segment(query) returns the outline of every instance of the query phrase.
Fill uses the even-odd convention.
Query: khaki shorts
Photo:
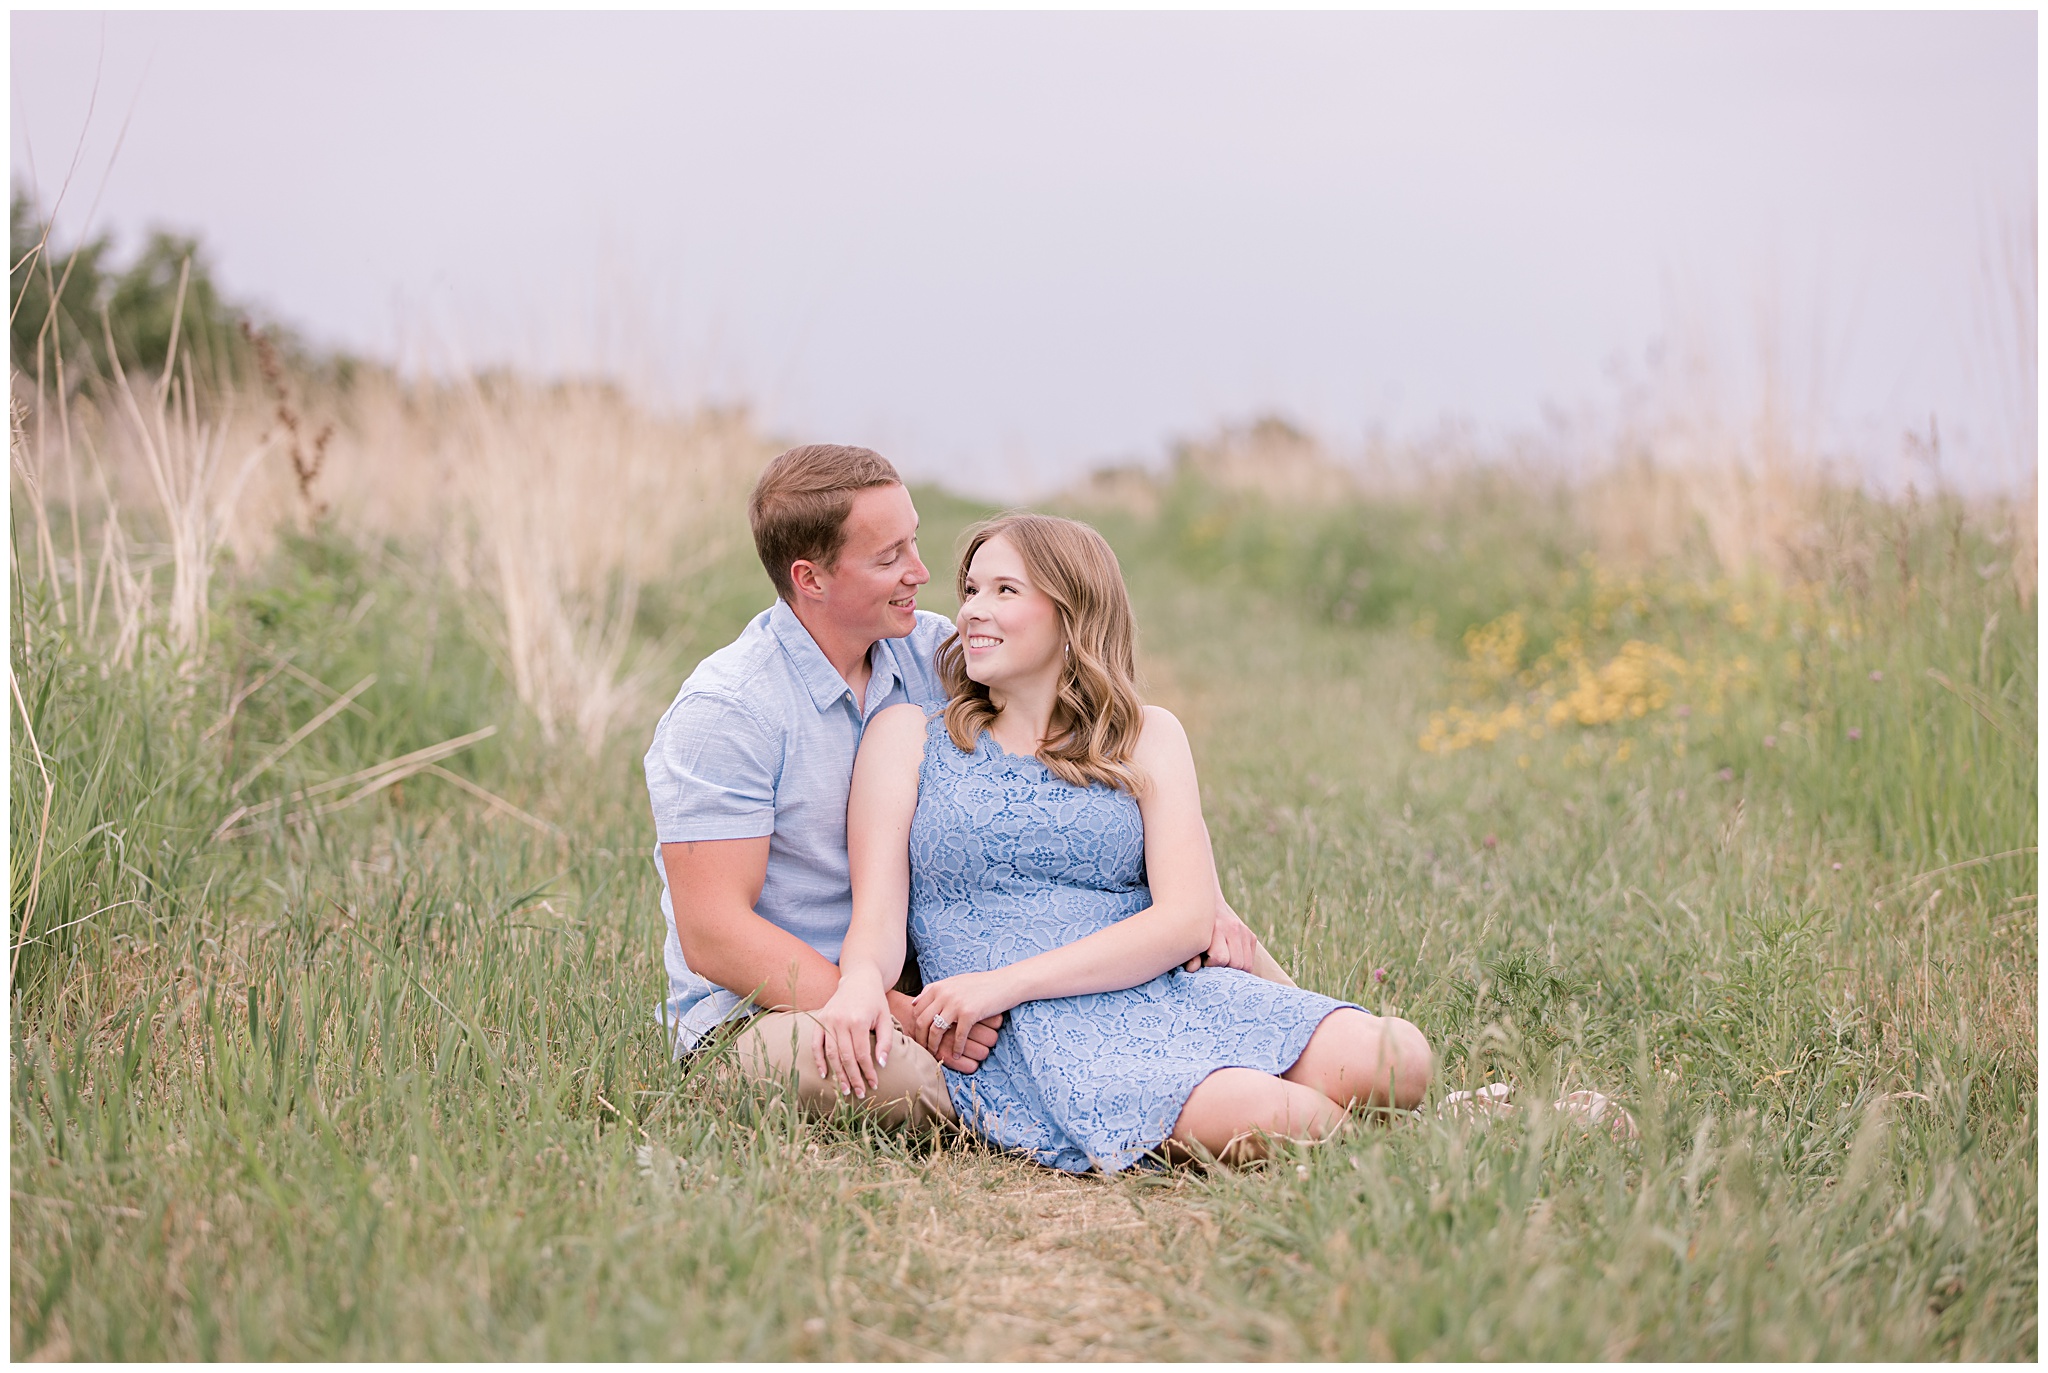
[[[732,1040],[735,1060],[749,1079],[785,1087],[794,1079],[798,1105],[811,1115],[830,1115],[844,1102],[871,1113],[889,1126],[951,1124],[957,1121],[940,1065],[925,1048],[895,1026],[886,1064],[879,1069],[879,1084],[862,1099],[841,1093],[835,1083],[818,1073],[815,1055],[821,1032],[817,1021],[808,1013],[760,1012],[736,1031]]]

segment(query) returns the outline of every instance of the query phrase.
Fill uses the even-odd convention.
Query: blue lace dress
[[[1168,1137],[1194,1088],[1219,1067],[1244,1067],[1277,1074],[1294,1065],[1323,1017],[1347,1003],[1228,968],[1168,972],[1127,990],[1027,1002],[1011,1010],[992,1053],[973,1075],[944,1072],[960,1120],[1002,1146],[1026,1152],[1045,1165],[1072,1172],[1127,1169]],[[937,715],[930,719],[910,840],[911,893],[908,927],[925,981],[997,968],[1073,942],[1149,907],[1142,821],[1134,798],[1103,785],[1078,789],[1058,779],[1035,758],[1010,755],[984,733],[972,755],[956,749]]]

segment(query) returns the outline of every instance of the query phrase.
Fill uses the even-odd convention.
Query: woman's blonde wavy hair
[[[1056,777],[1080,788],[1098,782],[1137,796],[1146,784],[1142,773],[1130,763],[1143,726],[1143,704],[1135,680],[1133,616],[1118,560],[1106,540],[1090,526],[1070,519],[1029,513],[996,516],[969,529],[956,576],[956,591],[964,602],[969,569],[979,548],[999,535],[1007,539],[1023,558],[1031,582],[1057,605],[1068,647],[1048,737],[1036,756]],[[964,752],[972,752],[997,713],[986,687],[968,677],[958,630],[939,647],[936,662],[950,699],[944,714],[951,741]]]

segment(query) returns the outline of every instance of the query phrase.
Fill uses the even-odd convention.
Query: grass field
[[[1840,538],[1805,572],[1730,577],[1682,556],[1624,565],[1549,504],[1493,489],[1461,503],[1272,505],[1184,476],[1143,505],[1092,509],[1126,561],[1149,693],[1189,724],[1227,892],[1303,984],[1407,1015],[1440,1047],[1439,1092],[1505,1077],[1531,1102],[1583,1085],[1624,1098],[1643,1126],[1635,1143],[1559,1127],[1539,1110],[1487,1125],[1422,1117],[1241,1172],[1065,1179],[971,1144],[803,1120],[709,1065],[672,1067],[655,1024],[661,935],[639,751],[677,675],[767,602],[767,581],[730,539],[678,576],[633,585],[611,662],[666,665],[642,718],[579,730],[537,717],[495,600],[421,538],[374,539],[305,517],[214,584],[204,652],[115,651],[82,631],[87,587],[67,570],[64,510],[31,528],[17,500],[12,651],[11,1353],[64,1358],[2031,1358],[2037,1355],[2036,638],[1997,525],[1950,501],[1900,508],[1840,494],[1813,518]],[[938,568],[976,506],[922,490],[926,554]],[[951,608],[943,570],[925,604]]]

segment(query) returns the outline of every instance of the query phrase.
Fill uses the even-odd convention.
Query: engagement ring
[[[936,1015],[932,1018],[931,1025],[942,1032],[949,1029],[954,1025],[952,1021],[943,1015]]]

